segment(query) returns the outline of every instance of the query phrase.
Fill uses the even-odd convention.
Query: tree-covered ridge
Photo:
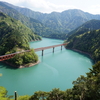
[[[95,19],[100,19],[100,15],[95,15],[85,12],[82,11],[78,9],[72,9],[64,11],[60,13],[56,12],[54,12],[47,14],[46,13],[44,14],[45,13],[36,12],[26,8],[23,8],[12,5],[8,3],[3,3],[6,5],[12,8],[17,10],[17,11],[30,18],[33,18],[38,20],[44,24],[45,26],[50,28],[54,30],[56,29],[56,30],[61,32],[62,33],[66,32],[67,33],[73,30],[74,29],[75,29],[84,23],[90,20]]]
[[[99,61],[100,59],[100,30],[92,30],[94,31],[89,31],[84,33],[80,35],[77,35],[72,38],[69,39],[65,42],[68,42],[68,46],[67,44],[66,48],[75,49],[85,52],[91,55],[92,57],[95,61]]]
[[[21,22],[14,19],[0,12],[0,45],[1,43],[0,48],[0,55],[8,54],[11,53],[19,51],[21,51],[25,50],[30,49],[29,44],[28,42],[31,41],[35,40],[39,40],[42,38],[32,32],[32,30],[27,27],[21,23]],[[33,62],[37,62],[38,58],[36,54],[35,55],[33,50],[32,52],[31,50],[31,55],[30,53],[23,53],[26,55],[23,57],[24,56],[20,56],[21,54],[17,56],[16,58],[16,56],[10,60],[7,61],[12,62],[14,63],[12,64],[18,65],[27,64],[25,63]],[[23,58],[27,55],[29,55],[29,56],[25,59],[26,58]],[[28,57],[29,57],[30,60],[26,61],[25,60],[29,58]],[[33,54],[32,53],[33,52]]]
[[[13,48],[18,46],[18,47],[26,49],[29,49],[28,41],[29,43],[29,41],[41,39],[39,36],[34,34],[31,30],[32,29],[30,29],[21,23],[21,22],[9,17],[6,15],[2,13],[0,13],[0,44],[1,44],[0,46],[6,47],[4,48],[6,49],[2,51],[4,52],[5,50],[7,51],[11,50]],[[5,54],[3,53],[1,53],[0,51],[1,54]]]
[[[35,12],[29,9],[25,8],[18,7],[5,2],[0,2],[0,10],[10,16],[18,20],[19,20],[28,27],[30,28],[39,35],[43,36],[44,37],[53,38],[62,39],[66,39],[69,33],[70,32],[78,27],[84,23],[88,21],[93,19],[100,20],[100,15],[95,15],[87,13],[77,9],[67,10],[60,13],[56,12],[53,12],[49,14],[39,13],[41,12]],[[98,27],[97,25],[94,26]],[[92,27],[91,28],[92,30]]]
[[[35,24],[39,26],[39,27],[42,26],[43,27],[41,23],[37,20],[26,17],[14,9],[6,5],[2,2],[0,2],[0,11],[15,19],[18,20],[19,20],[25,25],[33,30],[34,33],[35,29],[33,26],[35,26]]]
[[[39,62],[38,61],[38,57],[35,53],[33,49],[32,48],[30,52],[26,52],[19,54],[16,55],[12,58],[7,61],[9,62],[13,65],[11,66],[15,65],[13,66],[18,67],[22,65],[21,69],[22,68],[29,67],[30,65],[33,66],[31,64]],[[11,53],[12,51],[11,49],[11,51],[6,53],[7,54]],[[17,51],[19,51],[19,52],[24,50],[22,49]],[[17,47],[17,49],[18,49],[18,48]],[[14,50],[13,49],[13,51],[14,51]],[[15,51],[16,53],[16,50]]]
[[[72,38],[75,36],[82,34],[85,32],[92,30],[100,29],[100,20],[98,20],[92,19],[94,20],[90,20],[80,26],[74,30],[68,33],[67,38],[71,39]]]
[[[18,100],[100,100],[100,61],[98,62],[94,65],[93,65],[91,70],[90,68],[90,70],[86,75],[88,76],[84,77],[86,76],[82,76],[78,77],[76,81],[73,81],[73,87],[70,89],[66,89],[68,90],[63,91],[59,89],[55,89],[57,88],[51,90],[50,92],[39,91],[35,92],[32,96],[24,95],[26,96],[18,96]],[[7,91],[4,87],[0,87],[0,98],[2,98],[2,100],[14,100],[9,98],[12,96],[7,96]],[[66,85],[68,84],[66,83],[65,83]]]
[[[14,9],[10,6],[3,2],[0,2],[0,11],[6,14],[15,19],[19,20],[25,25],[31,29],[31,30],[39,35],[43,36],[44,37],[55,38],[60,39],[60,38],[61,34],[61,32],[56,30],[57,29],[52,29],[48,27],[44,26],[46,25],[44,24],[38,20],[35,19],[30,17],[27,17],[22,14],[16,10]],[[62,40],[64,38],[65,40],[64,36],[63,38],[61,38]],[[45,17],[40,16],[43,18]]]

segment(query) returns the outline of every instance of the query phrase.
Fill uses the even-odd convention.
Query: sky
[[[78,9],[82,10],[86,12],[88,12],[92,14],[100,14],[100,0],[0,0],[1,1],[7,2],[13,4],[13,5],[23,7],[28,8],[34,11],[38,11],[44,13],[50,13],[55,11],[57,12],[61,12],[65,10],[72,9]]]

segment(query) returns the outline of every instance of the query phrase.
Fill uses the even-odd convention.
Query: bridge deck
[[[6,60],[11,58],[15,56],[17,54],[18,54],[26,52],[30,52],[30,50],[24,50],[26,51],[17,52],[5,55],[0,56],[0,61]],[[64,44],[60,44],[51,46],[38,48],[34,49],[35,52],[40,51],[42,50],[42,57],[43,55],[43,50],[48,49],[53,48],[53,52],[54,52],[54,48],[59,46],[63,47],[61,46],[68,45],[66,43]]]
[[[62,46],[67,45],[65,44],[60,44],[56,45],[45,47],[37,48],[35,50],[34,48],[35,52],[43,50],[52,48]]]

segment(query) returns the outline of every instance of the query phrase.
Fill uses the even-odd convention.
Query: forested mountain
[[[32,29],[32,31],[38,34],[39,35],[47,37],[53,37],[49,35],[52,34],[58,34],[61,32],[54,30],[50,29],[49,27],[45,27],[45,25],[44,25],[39,21],[35,19],[27,17],[20,13],[18,11],[7,5],[3,2],[0,2],[0,11],[6,14],[15,19],[20,20],[23,24]]]
[[[24,24],[26,25],[39,35],[46,37],[52,38],[65,39],[66,39],[67,36],[69,32],[70,32],[78,27],[84,23],[90,20],[94,19],[98,19],[98,20],[100,19],[100,15],[95,15],[87,13],[77,9],[67,10],[60,13],[56,12],[53,12],[49,14],[32,11],[32,10],[25,8],[18,7],[5,2],[0,2],[0,10],[5,13],[9,15],[14,18],[18,19],[19,20]],[[4,10],[5,9],[7,10]]]
[[[31,41],[35,40],[39,40],[42,38],[39,36],[34,34],[31,29],[30,29],[21,23],[21,22],[14,19],[0,12],[0,55],[8,54],[11,53],[19,51],[21,51],[25,50],[30,49],[28,42]],[[29,59],[33,62],[37,61],[38,59],[37,60],[37,55],[33,52],[31,52],[31,55],[28,53],[25,54],[25,53],[21,55],[21,54],[16,56],[8,61],[10,61],[10,62],[15,64],[16,65],[21,65],[27,63],[31,62],[29,61],[28,61],[23,57],[27,56],[29,56],[31,57],[27,57],[27,59]]]
[[[100,59],[100,51],[99,53],[100,49],[100,38],[99,40],[100,36],[100,20],[91,20],[87,22],[82,25],[68,34],[66,42],[68,42],[68,45],[65,47],[67,48],[75,50],[77,50],[90,54],[92,58],[96,61],[99,61]]]
[[[85,23],[74,30],[68,33],[67,38],[69,39],[73,38],[73,37],[84,33],[85,32],[92,30],[100,29],[100,20],[98,20],[92,19],[94,20],[90,20]]]
[[[60,13],[56,12],[53,12],[49,14],[32,11],[32,10],[25,8],[18,7],[7,3],[4,3],[7,5],[15,9],[19,12],[28,17],[36,19],[43,23],[45,26],[50,28],[54,30],[56,29],[57,31],[64,32],[68,33],[69,32],[73,30],[74,29],[75,29],[84,23],[92,19],[100,19],[100,15],[95,15],[85,12],[82,11],[77,9],[67,10]]]
[[[99,61],[100,59],[100,29],[98,30],[96,30],[84,32],[80,34],[79,33],[75,33],[78,34],[70,38],[69,36],[69,39],[65,42],[68,42],[68,46],[67,44],[66,48],[77,50],[82,51],[86,53],[90,54],[95,61]]]

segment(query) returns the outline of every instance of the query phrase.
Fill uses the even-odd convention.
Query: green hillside
[[[69,39],[74,38],[72,37],[76,36],[80,34],[84,34],[82,33],[92,30],[100,29],[100,20],[98,20],[92,19],[94,20],[90,20],[80,26],[74,30],[70,32],[69,33],[67,37],[69,37]]]
[[[92,30],[94,31],[90,31],[86,32],[76,35],[71,38],[69,36],[69,39],[65,42],[68,42],[68,46],[67,44],[66,48],[77,50],[90,54],[92,58],[96,61],[99,61],[100,59],[100,30]]]
[[[60,32],[60,34],[63,33],[68,33],[75,29],[84,23],[90,20],[95,19],[100,20],[100,15],[94,15],[83,11],[78,9],[74,9],[66,10],[60,13],[58,12],[54,12],[47,14],[46,12],[45,14],[43,13],[33,11],[29,9],[25,8],[18,7],[7,3],[3,3],[6,5],[16,10],[22,14],[30,18],[34,18],[34,19],[38,20],[44,24],[42,25],[46,25],[45,26],[50,28],[51,29],[56,30]]]
[[[75,29],[86,22],[93,19],[100,20],[100,15],[95,15],[76,9],[67,10],[60,13],[56,12],[53,12],[49,14],[32,11],[32,10],[25,8],[18,7],[5,2],[0,2],[0,10],[10,16],[18,20],[19,20],[28,27],[30,28],[39,35],[43,36],[44,37],[53,38],[62,39],[66,39],[67,35],[71,33],[68,33],[72,31]]]
[[[9,17],[6,15],[2,13],[0,13],[0,55],[2,55],[11,53],[19,51],[21,51],[25,50],[30,49],[29,44],[28,42],[34,40],[39,40],[42,38],[40,37],[39,36],[34,34],[31,30],[32,29],[30,29],[21,23],[21,22]],[[27,61],[25,61],[24,56],[25,54],[26,56],[29,55],[31,54],[30,53],[25,53],[21,55],[21,54],[16,56],[13,58],[9,60],[8,61],[12,63],[13,61],[13,64],[20,65],[24,64],[25,62],[28,63],[30,62],[31,61],[32,62],[36,62],[38,60],[37,57],[37,56],[33,51],[33,54],[32,51],[31,52],[32,54],[30,55],[34,55],[33,56],[32,58],[32,56],[30,57],[30,61],[29,62]],[[31,60],[35,57],[37,60],[33,60],[33,61]]]
[[[98,16],[83,12],[83,11],[77,9],[67,10],[60,13],[56,12],[53,12],[49,14],[44,14],[39,12],[35,12],[31,10],[24,8],[14,6],[10,5],[9,6],[15,9],[24,15],[28,17],[30,17],[38,20],[44,24],[46,26],[52,29],[56,29],[56,30],[64,33],[66,30],[66,34],[67,33],[73,30],[74,29],[75,29],[87,21],[93,19],[98,19]]]
[[[45,26],[45,24],[44,24],[38,20],[30,17],[27,17],[22,14],[15,9],[10,6],[7,4],[3,2],[0,2],[0,11],[6,14],[15,19],[19,20],[25,25],[31,29],[31,30],[39,35],[40,35],[44,37],[55,38],[60,39],[64,39],[62,38],[66,39],[63,37],[61,38],[60,35],[61,37],[61,32],[55,29],[51,29],[50,27]],[[43,18],[42,15],[41,18]]]
[[[69,44],[65,47],[68,48],[81,51],[86,53],[90,54],[92,58],[96,61],[99,61],[100,59],[99,55],[100,57],[99,49],[100,51],[100,38],[99,40],[100,36],[100,29],[99,31],[100,27],[100,20],[91,20],[87,22],[82,25],[68,34],[66,42],[69,42]]]

